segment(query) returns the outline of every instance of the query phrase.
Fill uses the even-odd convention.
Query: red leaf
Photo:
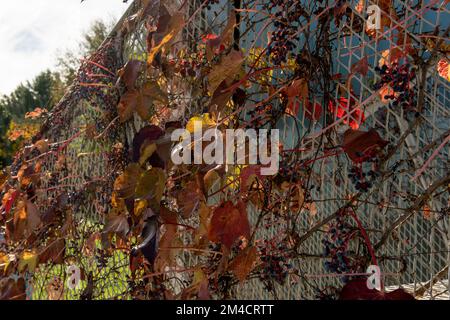
[[[314,105],[310,102],[309,101],[306,103],[305,110],[305,117],[310,120],[312,121],[315,120],[319,120],[321,116],[322,112],[322,107],[319,103],[315,102]]]
[[[348,129],[344,134],[343,149],[353,162],[363,162],[367,156],[371,156],[378,151],[378,149],[384,148],[388,143],[379,136],[378,132],[374,129],[369,130],[368,132]]]
[[[246,237],[248,239],[250,235],[250,228],[246,210],[246,206],[243,202],[239,202],[236,206],[230,201],[227,201],[217,208],[215,210],[212,216],[208,232],[208,237],[210,241],[223,243],[229,250],[238,238],[242,236]]]
[[[9,213],[16,199],[20,192],[19,191],[14,189],[13,189],[8,190],[8,191],[3,198],[2,203],[4,209],[6,214],[10,214]]]
[[[119,74],[120,78],[123,82],[128,90],[132,90],[135,89],[135,83],[138,77],[143,64],[141,61],[137,60],[129,60],[123,68],[119,70]]]
[[[344,286],[339,296],[339,300],[415,300],[413,296],[406,292],[402,289],[398,289],[394,291],[387,293],[382,292],[374,289],[369,289],[367,286],[367,281],[364,279],[357,279],[349,282]]]
[[[362,59],[353,65],[352,64],[351,71],[353,73],[359,73],[364,76],[366,76],[368,72],[368,60],[367,56],[364,56]]]
[[[365,120],[365,116],[363,112],[359,107],[355,107],[356,101],[351,97],[350,101],[344,97],[340,97],[338,101],[339,101],[337,107],[334,101],[329,101],[329,110],[334,113],[335,112],[338,119],[344,118],[344,123],[349,125],[353,129],[355,130],[359,128],[359,122],[356,120],[360,120],[360,123],[363,123]],[[348,114],[353,111],[351,115]],[[353,110],[356,108],[355,112]]]

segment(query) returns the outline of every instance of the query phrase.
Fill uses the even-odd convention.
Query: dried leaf
[[[368,60],[367,56],[364,56],[363,58],[356,63],[352,65],[351,70],[352,73],[359,73],[364,76],[366,76],[368,72]]]
[[[135,84],[143,65],[142,61],[136,60],[131,60],[126,63],[124,67],[118,71],[120,79],[122,80],[128,90],[132,90],[135,89]]]
[[[221,83],[225,80],[233,80],[238,73],[242,65],[244,58],[241,52],[233,50],[226,56],[222,58],[219,64],[215,65],[211,71],[208,76],[209,84],[209,92],[214,93]]]
[[[239,254],[232,262],[229,267],[231,271],[235,274],[239,281],[243,282],[247,277],[253,269],[256,261],[258,252],[256,247],[247,247],[239,253]]]
[[[377,150],[385,147],[388,143],[387,141],[383,140],[375,129],[371,129],[367,132],[348,129],[344,134],[343,148],[345,152],[350,158],[353,162],[359,162],[364,161],[364,157],[374,152],[377,152]]]
[[[134,112],[135,112],[137,105],[139,93],[136,89],[132,89],[123,94],[117,107],[120,120],[121,124],[127,121],[132,117]]]
[[[138,180],[142,174],[142,170],[138,164],[132,162],[125,170],[116,180],[114,184],[114,190],[119,198],[126,199],[134,196]]]
[[[62,264],[64,261],[65,251],[66,245],[65,240],[64,238],[60,238],[53,241],[46,246],[39,254],[39,263],[46,263],[50,261],[51,262],[57,264]]]
[[[38,140],[34,145],[34,147],[38,149],[41,154],[48,152],[49,148],[48,140]]]
[[[242,236],[248,239],[250,236],[250,228],[247,213],[246,206],[243,202],[239,202],[236,206],[230,201],[227,201],[215,209],[208,230],[208,236],[210,241],[217,242],[224,244],[226,248],[230,249],[238,238]]]
[[[167,29],[162,37],[161,41],[158,42],[158,44],[153,46],[149,51],[147,62],[148,66],[152,65],[155,58],[158,52],[166,45],[181,31],[184,26],[184,17],[183,13],[179,12],[173,15],[173,16],[169,18],[167,25]],[[157,35],[161,37],[161,33],[160,28],[162,24],[161,20],[158,28]],[[167,17],[163,16],[162,19],[167,19]]]
[[[152,204],[158,207],[162,197],[165,189],[165,185],[166,179],[164,170],[160,168],[152,168],[142,174],[139,179],[138,183],[136,187],[136,198],[144,198],[148,200]]]
[[[442,59],[440,60],[439,60],[437,68],[438,70],[439,75],[443,78],[448,81],[450,81],[450,69],[448,61],[446,59]]]

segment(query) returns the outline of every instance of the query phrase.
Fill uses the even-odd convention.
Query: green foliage
[[[58,66],[65,82],[68,86],[72,83],[76,76],[77,71],[80,65],[80,57],[91,55],[102,43],[106,38],[115,23],[113,21],[106,23],[100,20],[94,22],[89,29],[83,36],[82,40],[79,44],[78,51],[68,51],[58,58]]]
[[[35,126],[37,121],[26,120],[24,116],[29,112],[39,107],[49,110],[61,99],[67,86],[71,84],[75,77],[79,65],[80,57],[92,54],[101,44],[107,36],[112,27],[113,23],[106,23],[102,21],[96,21],[92,25],[88,32],[84,34],[77,51],[68,51],[58,59],[58,72],[47,70],[40,73],[31,81],[20,84],[11,94],[0,97],[0,169],[10,164],[15,153],[21,145],[23,141],[9,141],[8,134],[11,128]]]

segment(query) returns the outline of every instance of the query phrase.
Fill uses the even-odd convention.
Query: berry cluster
[[[330,224],[329,229],[322,241],[324,248],[323,255],[330,259],[324,262],[324,267],[327,272],[334,273],[347,273],[354,272],[355,268],[350,258],[348,257],[349,253],[347,247],[349,241],[354,235],[353,229],[351,225],[347,220],[346,211],[342,209],[338,214],[334,222]],[[344,276],[341,279],[344,283],[348,281],[348,277]]]
[[[272,279],[281,285],[283,285],[289,274],[289,273],[293,268],[292,264],[288,262],[289,257],[287,253],[286,255],[287,249],[283,244],[275,245],[271,242],[267,240],[264,240],[264,245],[260,249],[260,258],[262,262],[262,268],[259,276],[261,280],[271,282]]]
[[[372,187],[373,183],[379,176],[379,161],[378,157],[374,156],[365,156],[364,162],[369,163],[369,166],[364,166],[363,163],[360,163],[351,167],[348,176],[350,180],[354,185],[356,190],[362,192],[366,192]]]
[[[274,24],[275,30],[272,34],[271,40],[271,44],[268,48],[267,52],[272,58],[275,65],[279,65],[287,61],[288,54],[294,51],[297,47],[295,43],[296,34],[298,31],[298,23],[297,23],[304,12],[300,1],[288,0],[271,0],[268,5],[268,10],[270,11],[275,10]]]
[[[379,66],[375,67],[376,72],[381,76],[380,80],[374,84],[374,90],[380,90],[385,86],[389,86],[393,89],[387,94],[383,98],[387,100],[391,100],[393,107],[400,106],[407,111],[413,109],[415,105],[415,94],[410,82],[415,76],[415,71],[409,63],[401,65],[394,63],[390,66],[385,64],[380,67]]]
[[[199,64],[194,60],[189,61],[185,59],[181,59],[178,63],[175,69],[182,77],[188,77],[186,76],[194,77],[197,75],[197,71],[195,71],[199,68]]]

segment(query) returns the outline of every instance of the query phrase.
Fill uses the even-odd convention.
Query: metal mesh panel
[[[63,166],[60,177],[48,177],[57,181],[64,180],[69,193],[76,197],[77,191],[70,185],[79,185],[96,177],[108,180],[110,189],[115,178],[107,176],[110,166],[104,152],[113,147],[108,141],[76,137],[79,127],[95,125],[97,119],[105,117],[110,121],[108,111],[116,107],[117,97],[76,83],[57,108],[43,136],[51,141],[75,140],[63,150],[64,157],[46,162],[45,167]],[[372,84],[380,78],[374,68],[383,57],[383,51],[396,47],[405,50],[408,43],[395,41],[399,38],[398,29],[387,30],[384,38],[392,40],[376,41],[367,35],[361,26],[368,3],[363,1],[363,10],[356,10],[356,1],[348,1],[353,14],[351,19],[341,22],[336,40],[333,44],[334,66],[336,73],[350,74],[355,63],[368,56],[369,73],[366,77],[355,75],[352,79],[353,87],[358,88],[358,94],[351,97],[363,107],[366,117],[364,122],[352,113],[349,118],[360,124],[362,129],[375,127],[382,137],[395,145],[406,131],[410,122],[403,110],[381,102]],[[387,242],[382,245],[378,254],[387,258],[381,261],[382,272],[393,274],[385,279],[393,287],[408,283],[416,291],[427,281],[440,282],[434,278],[439,272],[442,278],[448,277],[444,271],[449,262],[449,217],[441,214],[441,209],[448,207],[447,198],[443,194],[434,196],[429,202],[431,217],[426,220],[416,207],[411,216],[399,225]],[[412,206],[407,199],[408,194],[421,194],[433,183],[448,174],[448,145],[440,150],[435,160],[417,181],[412,181],[415,172],[399,170],[367,196],[359,206],[360,219],[369,233],[372,242],[377,244],[385,231]],[[448,82],[440,77],[435,68],[427,68],[424,84],[421,79],[413,79],[418,96],[423,94],[423,110],[420,124],[416,126],[396,150],[387,167],[392,169],[395,162],[406,159],[419,167],[425,162],[448,133],[450,118]],[[260,280],[254,279],[236,290],[234,297],[248,299],[282,298],[287,299],[310,299],[317,295],[308,283],[322,288],[339,283],[338,277],[318,277],[326,272],[323,266],[322,244],[323,232],[321,228],[305,239],[299,250],[306,254],[294,261],[302,276],[298,281],[275,286],[275,293],[269,293]],[[343,154],[317,161],[312,176],[316,187],[312,194],[317,206],[317,214],[302,217],[299,221],[299,234],[306,234],[309,229],[336,212],[348,201],[347,195],[356,191],[347,178],[350,168],[349,160]],[[402,26],[403,39],[410,38],[416,46],[426,47],[426,39],[415,36],[450,21],[448,8],[443,5],[440,10],[432,10],[440,1],[395,1],[396,12],[401,12],[400,18],[391,18],[392,26]],[[323,130],[322,121],[311,121],[303,113],[297,119],[285,118],[277,126],[283,130],[281,137],[286,145],[294,145],[300,140],[299,147],[308,150],[322,149],[324,145],[341,143],[340,137],[346,127],[341,123],[327,129],[330,134],[325,138],[317,133]],[[117,36],[117,29],[112,33],[116,36],[105,42],[101,50],[89,60],[107,67],[113,74],[130,58],[145,58],[147,50],[144,21],[140,21],[124,40]],[[189,22],[182,33],[183,45],[192,48],[205,33],[218,33],[223,29],[231,4],[223,0],[208,10],[200,7],[203,1],[191,0],[186,7],[186,16]],[[110,275],[96,294],[96,298],[119,298],[126,290],[129,258],[119,255],[106,262]],[[73,214],[80,228],[90,228],[90,221],[100,222],[109,208],[109,191],[86,185],[95,190]],[[251,23],[260,19],[260,13],[252,13],[241,27],[240,48],[247,50],[268,44],[262,32],[268,27],[263,22]],[[45,298],[45,286],[53,275],[58,275],[65,281],[65,269],[42,270],[33,277],[33,298]],[[187,116],[201,112],[201,104],[190,97],[189,88],[185,88],[186,98],[180,107]],[[122,134],[122,140],[130,146],[135,133],[145,124],[136,117]],[[259,234],[260,238],[274,238],[288,227],[273,224]],[[136,14],[141,6],[141,1],[135,1],[119,24]],[[98,275],[105,271],[103,265],[90,262],[83,268]],[[179,262],[189,267],[197,258],[184,252]],[[253,210],[249,215],[251,224],[256,225],[257,212]],[[66,298],[76,298],[84,287],[77,292],[66,293]],[[85,72],[92,64],[85,61],[80,72]],[[428,289],[428,296],[431,300],[438,293]],[[307,138],[299,136],[298,127],[302,133],[309,130]],[[306,151],[301,156],[307,159],[314,155]],[[402,263],[406,263],[406,271],[400,273]],[[255,100],[263,100],[263,96],[254,95]],[[52,187],[50,180],[43,188]],[[51,191],[44,196],[51,200]],[[108,128],[102,127],[96,131],[101,132]],[[335,114],[335,121],[341,119]]]

